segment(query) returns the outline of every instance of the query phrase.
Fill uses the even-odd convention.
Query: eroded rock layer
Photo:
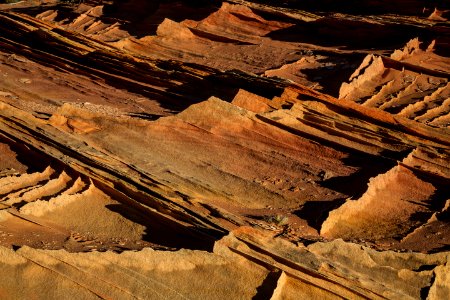
[[[271,1],[185,2],[149,2],[134,0],[72,4],[26,1],[15,4],[0,4],[0,259],[1,269],[0,297],[58,299],[75,294],[81,299],[158,299],[162,298],[215,299],[253,298],[294,299],[301,297],[316,299],[444,299],[450,291],[448,275],[450,235],[450,108],[448,7],[438,2],[417,9],[417,1],[393,1],[375,14],[361,4],[336,8],[325,0],[329,8],[321,10],[312,1],[277,3]]]

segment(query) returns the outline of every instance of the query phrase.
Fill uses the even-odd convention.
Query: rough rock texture
[[[425,50],[421,50],[418,39],[409,41],[404,49],[395,51],[390,58],[378,57],[373,55],[369,55],[350,79],[350,83],[344,83],[340,90],[340,98],[355,101],[365,106],[375,107],[436,127],[446,127],[450,125],[448,116],[450,111],[450,86],[448,80],[450,62],[449,58],[436,55],[433,51],[434,42]]]
[[[435,0],[422,6],[421,1],[348,1],[338,6],[335,1],[209,1],[187,2],[130,0],[126,1],[86,1],[80,5],[45,1],[25,1],[14,4],[0,4],[0,274],[0,297],[7,299],[64,299],[76,294],[79,299],[162,299],[299,299],[445,299],[449,292],[450,198],[450,75],[448,5]]]

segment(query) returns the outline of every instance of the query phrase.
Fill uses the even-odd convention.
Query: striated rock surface
[[[346,2],[339,5],[332,1],[205,1],[86,1],[80,4],[45,1],[28,1],[0,5],[0,266],[0,297],[6,299],[63,299],[75,294],[78,299],[299,299],[445,299],[450,290],[448,274],[450,235],[450,67],[447,4],[437,1],[424,4],[419,1]]]
[[[371,55],[367,56],[359,68],[350,78],[350,83],[343,83],[340,90],[340,98],[355,101],[365,106],[374,107],[418,121],[436,127],[448,127],[449,103],[449,93],[450,87],[448,82],[450,61],[447,57],[436,55],[433,51],[434,42],[425,50],[420,49],[419,39],[409,41],[403,50],[397,50],[388,58]]]

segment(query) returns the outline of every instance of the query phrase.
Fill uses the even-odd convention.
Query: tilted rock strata
[[[449,293],[447,270],[450,238],[449,216],[450,150],[448,126],[448,35],[446,13],[439,7],[433,14],[428,6],[418,13],[415,1],[393,14],[366,12],[363,4],[353,4],[357,14],[345,5],[331,12],[316,11],[312,6],[328,1],[292,3],[287,7],[268,1],[236,1],[202,4],[164,3],[133,0],[75,5],[50,4],[37,7],[29,2],[0,6],[0,97],[0,261],[4,274],[0,294],[5,297],[60,298],[75,291],[80,298],[255,298],[386,299],[439,299]],[[402,50],[392,51],[416,36],[430,44],[426,50],[413,38]],[[340,100],[321,91],[336,96],[341,86]]]
[[[433,53],[432,44],[426,51],[419,49],[419,41],[416,39],[409,42],[403,50],[394,52],[391,57],[394,61],[373,55],[367,56],[361,65],[350,78],[350,83],[343,83],[340,90],[340,98],[355,101],[365,106],[374,107],[418,121],[436,127],[449,127],[448,121],[450,113],[449,86],[448,80],[450,76],[448,72],[450,62],[448,58],[439,56]],[[421,68],[414,68],[417,64]]]
[[[21,297],[33,296],[52,298],[63,297],[69,289],[76,292],[80,299],[87,299],[111,297],[129,298],[140,297],[152,299],[169,296],[175,299],[183,299],[195,296],[225,299],[233,295],[246,298],[264,295],[289,299],[301,295],[305,297],[319,297],[326,299],[340,297],[356,299],[415,299],[425,296],[436,299],[448,292],[445,270],[448,259],[448,252],[430,255],[387,252],[380,253],[367,248],[338,240],[328,243],[317,243],[307,247],[303,246],[296,247],[281,240],[270,237],[252,229],[243,228],[216,242],[213,253],[188,250],[181,250],[174,252],[164,252],[145,249],[138,252],[126,252],[119,254],[110,252],[70,253],[63,250],[53,251],[24,247],[16,251],[0,248],[1,274],[8,274],[12,271],[13,276],[6,276],[1,288],[4,294],[14,293]],[[385,286],[377,282],[387,279]],[[29,280],[23,280],[27,272]],[[46,288],[50,282],[53,289]],[[422,292],[429,289],[428,295]]]
[[[299,216],[307,220],[300,223],[308,235],[321,228],[323,236],[376,241],[391,239],[394,244],[422,225],[443,207],[446,184],[449,172],[445,162],[448,156],[442,132],[419,124],[414,128],[405,120],[403,131],[391,129],[388,121],[399,122],[401,117],[391,120],[385,115],[372,114],[371,110],[343,110],[343,102],[307,90],[289,89],[280,97],[270,100],[255,96],[254,100],[265,105],[262,112],[256,113],[215,98],[192,106],[178,115],[151,121],[104,115],[66,104],[45,122],[23,112],[21,124],[31,133],[17,137],[36,145],[44,143],[48,153],[67,164],[64,153],[75,147],[81,156],[69,164],[81,165],[74,169],[92,178],[92,167],[97,170],[94,179],[106,182],[113,179],[119,184],[121,176],[129,177],[134,186],[149,185],[151,199],[154,192],[161,197],[198,213],[200,224],[210,219],[227,229],[250,222],[262,215],[270,206],[292,217],[292,222]],[[330,217],[326,220],[327,209],[309,217],[305,212],[313,204],[329,203]],[[341,211],[352,205],[366,209],[369,213],[350,213],[348,218]],[[47,136],[40,140],[31,140],[29,134],[44,127]],[[18,110],[4,105],[4,116],[14,115],[16,120],[20,115]],[[242,97],[251,97],[251,93],[240,91],[234,102],[245,107]],[[380,224],[373,224],[370,213],[375,213],[379,217],[386,213],[385,219],[378,218]],[[67,148],[50,146],[49,140],[65,142]],[[317,97],[315,101],[300,101],[308,93]],[[350,200],[340,208],[341,200],[357,196],[362,199]],[[340,225],[343,229],[332,234],[329,228]],[[165,208],[155,203],[151,206],[165,213]],[[254,175],[269,173],[266,164],[270,165],[271,177]],[[214,219],[208,214],[213,211],[222,211]],[[364,216],[366,221],[360,223],[354,214]],[[378,166],[368,170],[367,164],[376,162]],[[425,130],[435,141],[423,138]],[[12,205],[15,197],[9,197],[5,204]],[[361,235],[355,226],[350,222],[361,224]],[[360,119],[351,118],[350,114],[360,113]],[[378,199],[390,199],[386,204],[379,204]],[[415,191],[406,186],[414,181]],[[374,234],[369,234],[364,226],[371,228]],[[403,157],[403,163],[396,167],[397,161]],[[391,228],[396,224],[400,226],[397,231]],[[11,118],[7,126],[15,126]],[[106,163],[108,169],[98,168]],[[90,146],[80,145],[80,140]],[[341,221],[333,221],[334,215]],[[404,218],[399,219],[400,211]]]

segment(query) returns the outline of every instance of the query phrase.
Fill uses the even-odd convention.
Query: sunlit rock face
[[[131,1],[26,1],[0,4],[0,274],[0,297],[7,299],[64,299],[76,294],[78,299],[162,299],[259,299],[310,299],[445,299],[450,292],[448,276],[450,235],[450,57],[449,6],[445,1],[295,1]]]

